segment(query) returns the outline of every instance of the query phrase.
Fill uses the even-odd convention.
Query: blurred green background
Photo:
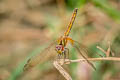
[[[66,29],[72,15],[74,8],[79,8],[77,16],[71,32],[70,35],[73,39],[85,45],[95,53],[99,53],[104,56],[106,55],[96,48],[96,45],[98,45],[104,49],[106,50],[108,46],[108,41],[112,42],[111,43],[111,49],[115,54],[116,57],[120,57],[120,0],[0,0],[0,80],[66,80],[61,75],[54,67],[51,60],[39,65],[30,71],[26,72],[23,72],[23,67],[27,60],[31,57],[37,54],[38,54],[47,46],[53,41],[57,39],[59,36],[63,34]],[[80,64],[73,63],[69,65],[65,65],[66,70],[67,70],[74,80],[120,80],[120,62],[112,61],[97,61],[99,62],[94,62],[95,65],[97,70],[95,72],[87,63],[83,62],[79,63]],[[74,49],[70,48],[70,54],[72,59],[78,58],[77,57],[77,55]],[[90,56],[99,57],[94,55],[90,55]]]

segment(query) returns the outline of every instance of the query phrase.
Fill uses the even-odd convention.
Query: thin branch
[[[111,50],[111,44],[109,40],[108,42],[108,48],[106,52],[103,48],[102,48],[98,46],[96,47],[103,52],[106,56],[107,57],[109,57],[111,53],[112,56],[114,56],[114,54]]]
[[[120,61],[120,58],[116,57],[103,57],[101,58],[87,58],[87,60],[92,61]],[[79,59],[75,60],[69,60],[71,62],[76,62],[87,61],[84,59]],[[68,60],[64,60],[67,62]]]
[[[61,61],[63,61],[64,59],[62,59],[58,60],[60,61],[58,62],[58,61],[54,61],[53,63],[56,69],[59,70],[60,73],[68,80],[72,80],[71,76],[65,71],[61,65],[64,65],[60,63],[58,63]],[[118,57],[103,57],[101,58],[87,58],[87,60],[92,61],[115,61],[119,62],[120,60],[120,58]],[[69,61],[70,63],[68,64],[72,63],[84,61],[86,61],[86,59],[80,59],[72,60],[66,59],[65,60],[65,65],[67,62],[67,65]]]
[[[54,65],[57,70],[59,70],[60,73],[68,80],[72,80],[71,76],[65,71],[61,65],[68,64],[75,62],[88,61],[86,60],[91,61],[120,61],[120,58],[118,57],[109,57],[111,52],[110,42],[108,42],[108,47],[107,51],[106,51],[100,47],[98,45],[97,48],[103,52],[104,54],[105,52],[106,57],[94,58],[80,59],[73,60],[67,59],[59,59],[57,62],[57,60],[53,62]],[[112,52],[112,54],[113,54],[113,53]]]
[[[100,47],[98,46],[96,47],[100,50],[106,55],[106,51]]]
[[[53,64],[58,71],[64,76],[66,80],[72,80],[72,78],[71,77],[61,65],[58,61],[54,61]]]

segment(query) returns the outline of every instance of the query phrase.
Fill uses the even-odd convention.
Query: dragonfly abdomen
[[[73,24],[75,20],[77,12],[78,9],[76,8],[73,13],[72,16],[72,17],[69,24],[68,25],[67,29],[64,34],[64,36],[68,36],[71,30]]]

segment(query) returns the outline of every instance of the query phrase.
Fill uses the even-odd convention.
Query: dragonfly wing
[[[56,42],[54,42],[52,43],[40,53],[33,57],[28,60],[24,67],[24,70],[28,70],[33,67],[37,65],[38,64],[44,63],[45,62],[51,58],[53,58],[56,54],[55,50],[55,46]]]
[[[71,45],[78,51],[78,52],[87,62],[92,68],[96,70],[95,66],[86,58],[88,57],[86,57],[89,52],[88,52],[87,48],[83,45],[76,41],[73,42],[75,43]]]
[[[73,42],[78,45],[80,48],[81,49],[85,51],[87,55],[89,54],[93,55],[94,52],[93,52],[88,49],[89,48],[84,45],[76,41]],[[95,56],[96,55],[97,55],[101,57],[104,57],[102,55],[96,52]]]

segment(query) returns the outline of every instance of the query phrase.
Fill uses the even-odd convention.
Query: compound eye
[[[56,46],[56,50],[59,50],[59,46]]]
[[[58,49],[59,50],[62,48],[59,46]]]
[[[56,49],[59,49],[59,46],[56,46]]]
[[[62,48],[62,47],[58,45],[59,46],[56,46],[57,51],[58,50],[61,50]]]

